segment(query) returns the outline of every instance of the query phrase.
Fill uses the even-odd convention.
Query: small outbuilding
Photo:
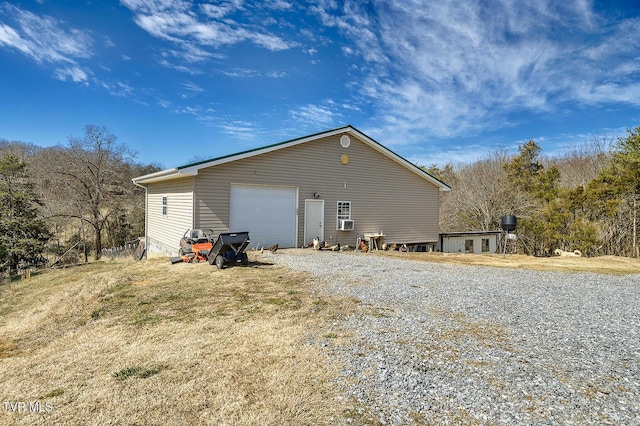
[[[441,233],[439,239],[438,250],[445,253],[491,254],[497,252],[501,231],[495,231],[471,231],[459,232]]]
[[[247,151],[169,169],[135,178],[132,182],[146,189],[145,201],[146,245],[148,254],[176,255],[179,240],[188,228],[212,229],[215,233],[249,231],[252,247],[268,247],[277,243],[281,248],[306,246],[316,237],[331,244],[354,245],[359,237],[375,234],[377,242],[415,245],[436,244],[438,240],[439,192],[451,190],[447,185],[351,126],[339,128]]]

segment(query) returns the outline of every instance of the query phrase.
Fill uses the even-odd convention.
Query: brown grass
[[[44,273],[27,281],[0,286],[0,395],[3,402],[41,402],[42,413],[2,411],[0,423],[33,424],[330,424],[347,412],[346,402],[340,402],[333,381],[339,370],[316,346],[307,342],[310,336],[331,335],[327,320],[352,310],[354,301],[326,301],[313,296],[307,275],[266,264],[220,270],[207,264],[170,264],[166,258],[139,262],[99,262],[81,267]]]
[[[528,269],[546,271],[589,272],[622,275],[640,273],[640,259],[612,256],[588,257],[538,257],[523,255],[508,255],[504,256],[500,254],[479,255],[473,254],[454,254],[433,252],[429,253],[386,251],[378,251],[368,255],[387,256],[422,261],[465,265]]]

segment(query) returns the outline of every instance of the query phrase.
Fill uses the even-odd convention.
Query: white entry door
[[[304,243],[307,244],[317,237],[322,241],[324,238],[324,200],[305,200],[305,236]]]
[[[238,232],[249,231],[250,247],[268,247],[277,243],[281,248],[296,246],[297,202],[297,188],[291,187],[283,187],[240,185],[232,184],[230,191],[230,232]]]

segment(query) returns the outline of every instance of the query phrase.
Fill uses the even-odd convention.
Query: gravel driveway
[[[402,260],[369,255],[297,250],[280,251],[267,257],[271,261],[318,276],[318,290],[328,296],[353,297],[360,301],[355,313],[335,324],[335,334],[349,337],[345,345],[329,343],[326,348],[346,365],[342,385],[345,398],[353,398],[369,409],[375,420],[387,424],[613,424],[640,425],[640,275],[616,276],[587,273],[546,272],[483,267],[475,267]]]

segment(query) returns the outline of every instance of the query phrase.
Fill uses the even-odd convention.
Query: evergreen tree
[[[628,130],[628,135],[624,138],[620,138],[614,148],[612,163],[618,177],[618,183],[624,193],[640,194],[640,126],[633,130]]]
[[[538,157],[541,150],[540,146],[534,141],[530,139],[527,143],[520,145],[518,149],[519,153],[512,161],[504,166],[510,181],[516,188],[529,193],[535,192],[539,176],[543,168],[542,164],[538,161]]]
[[[610,254],[639,256],[638,243],[638,212],[640,192],[640,127],[636,127],[633,131],[628,129],[628,136],[619,139],[614,146],[610,165],[602,171],[598,177],[588,184],[586,191],[586,198],[591,208],[591,217],[600,222],[600,230],[601,238],[604,242],[605,253]]]
[[[567,215],[558,199],[560,193],[559,189],[560,173],[559,169],[553,166],[545,170],[539,159],[541,148],[535,141],[531,140],[519,146],[518,153],[510,162],[505,164],[504,168],[514,193],[519,193],[530,201],[528,210],[524,212],[520,218],[520,235],[526,237],[530,242],[535,253],[544,253],[559,245],[568,228]]]
[[[19,266],[38,264],[44,261],[42,254],[49,237],[45,222],[38,215],[38,207],[39,201],[36,196],[32,184],[27,180],[26,163],[14,155],[7,155],[0,158],[0,268],[9,268],[10,272],[17,270]]]

